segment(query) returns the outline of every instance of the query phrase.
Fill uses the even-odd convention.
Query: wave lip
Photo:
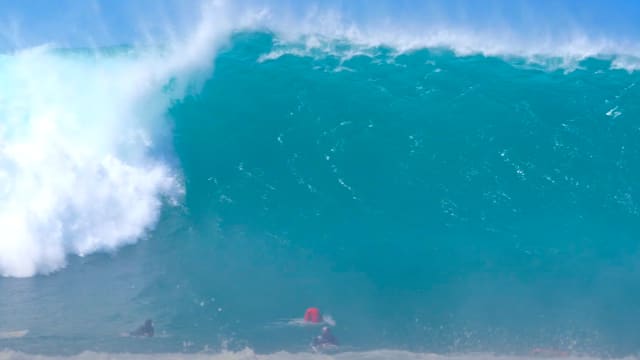
[[[376,48],[388,48],[395,52],[402,53],[423,49],[447,49],[459,56],[479,55],[495,57],[516,57],[526,59],[536,63],[542,60],[552,59],[564,68],[574,68],[580,61],[590,58],[615,59],[614,67],[632,71],[637,70],[640,62],[640,45],[630,34],[607,32],[586,22],[573,22],[570,14],[564,14],[565,19],[557,19],[562,28],[555,24],[544,11],[545,6],[540,4],[538,21],[519,26],[510,23],[505,16],[484,14],[487,24],[477,21],[454,21],[456,10],[448,9],[437,14],[418,7],[411,16],[389,13],[369,12],[368,7],[358,8],[357,16],[348,11],[349,6],[338,9],[328,5],[324,8],[309,6],[291,14],[292,10],[275,7],[267,7],[245,29],[236,26],[236,30],[265,31],[274,33],[281,45],[271,54],[265,55],[260,59],[265,60],[276,58],[284,53],[296,55],[311,55],[324,52],[348,56],[360,51],[368,52]],[[350,44],[350,53],[336,51],[336,44]],[[392,3],[391,9],[403,7],[396,3]]]

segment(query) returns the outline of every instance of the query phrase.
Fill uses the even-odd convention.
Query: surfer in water
[[[312,343],[313,347],[321,347],[334,346],[338,346],[338,341],[332,333],[329,327],[324,326],[320,335],[314,338]]]
[[[154,329],[152,320],[148,319],[144,322],[144,324],[139,327],[135,330],[130,333],[130,336],[141,337],[153,337],[154,335]]]

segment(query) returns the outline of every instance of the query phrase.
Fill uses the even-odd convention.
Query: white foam
[[[171,102],[183,96],[192,83],[192,75],[209,71],[216,50],[227,37],[230,30],[225,3],[206,3],[203,19],[186,41],[175,43],[161,49],[143,49],[124,51],[114,55],[88,54],[56,51],[47,46],[27,49],[0,57],[0,275],[26,278],[40,272],[45,274],[64,267],[69,254],[85,255],[98,251],[110,251],[139,240],[158,218],[163,199],[177,200],[182,192],[179,173],[158,155],[163,145],[157,143],[166,125],[164,115]],[[163,90],[170,82],[171,90]]]
[[[623,55],[615,57],[612,63],[612,69],[622,69],[627,71],[632,72],[640,70],[640,56],[634,55]]]
[[[394,350],[376,350],[357,352],[342,352],[334,354],[306,353],[308,352],[292,353],[283,351],[270,354],[256,354],[251,348],[236,352],[226,351],[218,353],[205,352],[192,354],[164,353],[148,354],[104,353],[86,352],[72,356],[42,356],[27,354],[6,350],[0,352],[0,360],[10,359],[15,360],[29,359],[42,360],[71,359],[69,360],[102,359],[145,360],[149,359],[170,360],[178,359],[193,360],[270,360],[319,359],[358,360],[385,360],[389,359],[400,360],[529,360],[540,359],[553,360],[557,359],[568,360],[594,360],[600,358],[588,356],[562,356],[556,357],[552,356],[546,357],[527,356],[497,355],[489,353],[467,353],[442,355],[431,353],[422,353]],[[632,360],[638,359],[635,357],[628,357],[619,359]]]
[[[268,327],[283,327],[287,326],[300,327],[316,327],[329,325],[330,326],[336,326],[336,322],[331,315],[323,315],[323,322],[315,323],[307,321],[303,318],[296,318],[277,321],[269,325]]]
[[[619,106],[615,106],[608,111],[606,112],[606,116],[611,117],[614,119],[621,115],[623,114],[621,113],[623,112],[619,111]]]
[[[339,57],[344,61],[358,55],[375,56],[380,48],[387,48],[393,51],[392,56],[423,49],[444,49],[449,50],[459,57],[478,55],[489,57],[513,58],[524,59],[527,63],[537,65],[550,70],[563,69],[569,72],[578,69],[581,61],[590,58],[610,60],[612,69],[622,69],[632,72],[640,69],[640,48],[613,43],[599,39],[587,40],[583,38],[571,39],[554,43],[535,43],[521,44],[518,40],[487,34],[478,34],[456,29],[408,36],[400,33],[395,35],[373,32],[359,32],[351,30],[341,35],[335,30],[329,35],[321,33],[298,33],[297,37],[283,30],[275,33],[281,40],[271,52],[260,57],[259,62],[274,60],[286,55],[319,58],[327,56]],[[347,50],[334,45],[347,43],[353,47]]]

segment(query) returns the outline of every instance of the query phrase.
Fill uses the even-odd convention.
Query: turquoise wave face
[[[257,310],[250,317],[267,321],[274,313],[282,316],[313,303],[328,308],[358,343],[416,346],[457,342],[469,346],[533,346],[536,341],[577,342],[582,346],[632,343],[633,305],[638,295],[633,286],[637,279],[637,190],[638,134],[637,75],[611,69],[608,60],[585,60],[576,71],[549,70],[519,61],[476,56],[457,57],[447,51],[425,50],[398,55],[389,49],[373,49],[368,54],[349,57],[349,44],[330,53],[288,54],[286,49],[274,57],[263,56],[273,50],[270,36],[254,34],[236,37],[232,49],[219,57],[215,73],[200,95],[173,107],[175,145],[187,182],[187,203],[192,219],[205,224],[215,223],[221,240],[205,239],[233,249],[229,267],[212,265],[216,273],[231,271],[228,296]],[[210,274],[205,265],[198,274]]]
[[[425,49],[402,54],[387,48],[358,49],[347,43],[331,43],[327,49],[313,50],[281,42],[268,33],[237,34],[215,61],[215,71],[198,93],[174,101],[169,111],[175,170],[180,169],[186,193],[180,206],[166,206],[149,239],[110,256],[100,255],[73,259],[67,269],[50,277],[0,281],[2,291],[25,299],[0,299],[0,308],[13,322],[32,329],[35,338],[11,342],[11,348],[44,351],[68,340],[70,351],[89,348],[104,351],[194,351],[226,344],[233,348],[251,347],[258,351],[303,351],[317,329],[287,326],[288,319],[301,317],[306,307],[317,306],[336,320],[335,335],[354,349],[400,348],[421,351],[489,351],[525,353],[538,345],[579,352],[626,354],[637,351],[640,294],[638,262],[640,153],[639,74],[614,69],[608,59],[584,59],[571,71],[553,68],[554,58],[541,62],[478,56],[458,56],[444,49]],[[151,316],[164,336],[142,344],[110,336]],[[43,316],[50,312],[68,314],[69,321]],[[93,332],[101,333],[78,343],[78,335]],[[92,306],[69,307],[73,302]]]

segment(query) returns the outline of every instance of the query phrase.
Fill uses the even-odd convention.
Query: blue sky
[[[636,0],[409,0],[334,0],[315,1],[294,0],[234,0],[236,4],[266,2],[276,11],[285,11],[302,14],[309,6],[337,9],[348,19],[357,23],[370,23],[383,20],[393,23],[417,26],[436,23],[482,30],[500,24],[525,36],[542,31],[553,34],[560,34],[570,27],[577,27],[589,35],[634,41],[640,37],[640,1]],[[129,43],[145,37],[159,35],[169,26],[179,29],[187,27],[196,20],[199,0],[0,0],[0,49],[31,46],[51,41],[62,46],[79,46]]]

